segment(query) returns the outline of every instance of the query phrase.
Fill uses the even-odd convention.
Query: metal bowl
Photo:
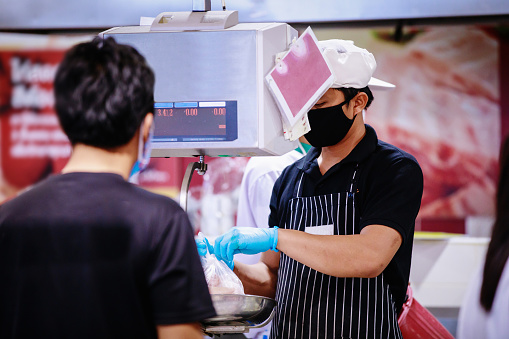
[[[226,294],[213,294],[211,296],[217,315],[204,321],[204,326],[239,326],[260,327],[265,325],[272,317],[273,310],[276,305],[276,301],[270,298],[252,295]]]

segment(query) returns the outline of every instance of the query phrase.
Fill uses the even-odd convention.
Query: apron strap
[[[349,190],[349,193],[353,193],[357,186],[357,174],[359,166],[359,165],[360,164],[356,163],[352,177]],[[298,180],[298,184],[295,186],[294,195],[295,198],[299,198],[301,197],[302,185],[303,181],[304,171],[301,171],[300,176]]]
[[[296,186],[296,192],[295,190],[294,195],[296,198],[300,198],[301,192],[301,187],[303,179],[304,171],[301,171],[300,179],[299,180],[297,185]]]
[[[359,164],[357,163],[354,170],[351,181],[350,190],[349,188],[349,193],[354,193],[354,190],[357,186],[357,173],[359,166]]]

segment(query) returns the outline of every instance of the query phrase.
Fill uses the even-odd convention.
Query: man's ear
[[[143,137],[143,143],[146,143],[149,137],[150,131],[154,122],[154,118],[153,113],[149,112],[145,117],[143,121],[143,131],[142,129]]]
[[[354,105],[354,116],[357,114],[362,113],[362,112],[366,106],[369,99],[368,98],[367,94],[363,92],[359,92],[354,98],[352,101],[353,101]]]

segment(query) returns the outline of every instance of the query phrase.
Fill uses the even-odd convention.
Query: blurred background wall
[[[434,1],[429,2],[392,0],[388,1],[362,0],[354,4],[329,0],[309,1],[229,0],[226,4],[228,9],[239,10],[240,22],[287,21],[301,32],[311,25],[319,40],[337,38],[354,40],[356,44],[373,52],[379,65],[374,75],[398,85],[393,92],[375,92],[375,101],[366,114],[366,121],[375,127],[381,139],[394,144],[416,156],[424,171],[425,181],[424,196],[416,230],[489,234],[489,227],[494,210],[493,199],[497,174],[498,151],[501,139],[508,132],[508,66],[500,60],[507,60],[509,40],[509,3],[500,0]],[[192,1],[155,1],[149,2],[106,0],[100,1],[22,0],[12,3],[0,0],[0,13],[0,202],[52,173],[59,173],[70,153],[70,148],[53,113],[52,78],[64,51],[77,42],[89,39],[98,33],[113,26],[138,24],[141,16],[154,17],[160,12],[192,10]],[[209,172],[203,177],[195,176],[191,186],[189,207],[197,229],[211,227],[211,232],[220,232],[213,224],[224,224],[221,230],[235,224],[236,194],[246,159],[217,159],[209,159]],[[153,159],[149,168],[141,177],[141,186],[174,197],[178,194],[185,167],[192,159],[175,158],[171,159]],[[221,213],[202,213],[201,206],[204,200]],[[220,9],[220,0],[212,2],[212,9]]]

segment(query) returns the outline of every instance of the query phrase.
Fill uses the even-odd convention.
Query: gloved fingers
[[[206,248],[210,254],[214,254],[214,246],[211,244],[210,243],[207,238],[204,238],[205,244],[206,244]]]
[[[238,232],[235,228],[217,238],[214,247],[214,252],[217,258],[222,260],[226,262],[227,261],[232,261],[234,252],[238,247]]]
[[[230,241],[227,247],[226,256],[227,260],[229,261],[233,261],[233,255],[234,255],[236,251],[239,253],[241,252],[239,251],[237,251],[238,247],[238,245],[236,240],[231,240],[233,241]]]
[[[214,246],[214,253],[217,259],[219,259],[225,261],[227,260],[226,254],[227,250],[227,247],[230,240],[230,232],[228,232],[216,238]]]
[[[221,243],[224,237],[224,235],[220,235],[222,236],[217,237],[215,241],[214,248],[214,253],[217,259],[221,259]]]
[[[230,245],[233,239],[232,234],[233,231],[230,231],[223,239],[223,240],[221,243],[221,257],[222,257],[224,261],[229,261],[233,260],[233,256],[228,254]]]
[[[197,240],[195,240],[198,252],[200,256],[205,256],[207,252],[207,246],[203,240],[195,239]]]

